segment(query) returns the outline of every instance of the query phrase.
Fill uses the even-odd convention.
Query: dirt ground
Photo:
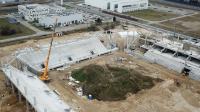
[[[53,71],[50,76],[53,80],[49,85],[49,87],[56,90],[60,93],[62,98],[67,102],[70,102],[75,108],[81,112],[139,112],[178,112],[196,112],[200,111],[200,82],[196,81],[180,76],[174,71],[170,71],[163,67],[155,64],[149,63],[140,59],[133,57],[123,53],[114,53],[114,54],[107,56],[100,57],[96,59],[85,62],[79,63],[81,64],[71,66],[70,68],[66,70],[61,72]],[[133,68],[139,71],[145,75],[163,79],[164,81],[158,84],[151,89],[143,90],[136,94],[129,94],[126,100],[110,102],[106,102],[94,100],[91,101],[84,97],[81,97],[77,95],[76,91],[69,86],[66,77],[72,69],[76,69],[89,64],[95,64],[93,63],[100,64],[115,64],[123,65],[128,67]],[[117,63],[110,61],[117,56],[122,57],[126,57],[128,60],[122,63]],[[180,80],[182,86],[177,87],[174,83],[174,79]]]
[[[13,95],[11,92],[11,88],[10,87],[6,87],[5,84],[5,77],[4,77],[2,72],[0,72],[0,112],[25,112],[26,110],[24,101],[20,103],[19,102],[16,97],[14,93]]]
[[[177,32],[186,34],[196,37],[198,37],[199,39],[200,35],[200,14],[196,14],[196,15],[186,17],[178,19],[168,21],[160,23],[158,26],[159,26],[166,29],[174,31],[175,30]]]
[[[52,90],[57,90],[63,100],[71,106],[77,111],[82,112],[200,112],[200,82],[198,81],[192,80],[182,76],[176,72],[167,69],[159,65],[152,63],[150,63],[136,56],[131,56],[120,51],[117,51],[112,54],[106,55],[90,60],[82,62],[78,64],[73,65],[63,71],[50,71],[50,77],[52,80],[48,85]],[[104,65],[106,64],[124,66],[129,68],[133,68],[144,75],[149,76],[156,78],[160,78],[164,80],[163,82],[159,83],[152,88],[151,89],[143,90],[136,94],[128,94],[126,100],[118,101],[111,101],[113,102],[105,101],[89,100],[85,97],[78,96],[74,88],[69,85],[68,84],[67,76],[71,73],[69,72],[73,70],[90,64],[95,64]],[[5,88],[3,75],[0,72],[0,92],[1,98],[0,100],[1,104],[4,104],[0,112],[8,112],[12,111],[17,112],[25,112],[24,104],[18,104],[16,98],[9,94],[9,89]],[[33,47],[37,48],[38,45],[43,45],[48,43],[50,39],[44,39],[36,41],[31,40],[25,43],[3,47],[0,48],[0,56],[1,58],[13,53],[18,49],[21,49],[27,47]],[[72,34],[64,37],[60,37],[55,39],[57,41],[63,41],[67,39],[77,38],[81,37],[83,38],[87,37],[93,33],[89,32],[90,33],[84,33]],[[118,57],[123,57],[128,60],[121,62],[117,62],[115,59]],[[180,84],[178,87],[174,81],[174,80],[176,79]],[[6,108],[10,108],[7,110],[2,110]],[[143,31],[147,33],[149,31]],[[2,94],[4,98],[2,100]],[[4,103],[8,101],[10,103]],[[142,32],[139,28],[138,30]]]

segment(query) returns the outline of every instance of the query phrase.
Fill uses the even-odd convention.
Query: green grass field
[[[15,34],[4,36],[0,34],[0,40],[11,38],[12,38],[20,36],[30,35],[35,33],[35,32],[28,28],[20,24],[21,23],[13,24],[9,23],[6,18],[1,18],[0,21],[0,30],[3,30],[1,28],[5,26],[10,27],[8,28],[12,29],[16,31],[16,34]]]
[[[141,10],[130,12],[124,13],[130,15],[130,16],[134,16],[142,19],[153,21],[159,21],[172,18],[175,17],[179,16],[178,15],[166,12],[162,12],[150,9],[145,9],[147,10]]]

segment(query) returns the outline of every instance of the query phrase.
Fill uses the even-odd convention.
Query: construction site
[[[0,90],[0,112],[8,112],[12,111],[21,112],[106,112],[193,112],[200,112],[200,51],[199,52],[200,43],[170,35],[166,33],[154,31],[134,26],[124,25],[120,25],[113,29],[108,31],[103,31],[74,33],[58,37],[53,33],[51,37],[45,39],[35,40],[28,40],[23,43],[6,46],[0,48],[1,67],[0,78],[0,86],[2,90]]]

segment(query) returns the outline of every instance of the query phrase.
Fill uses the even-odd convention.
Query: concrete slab
[[[48,86],[46,85],[34,75],[29,72],[25,71],[21,71],[14,67],[10,65],[6,66],[5,65],[2,69],[6,76],[15,86],[21,93],[26,99],[34,108],[37,112],[74,112],[71,108],[71,107],[61,100],[57,94],[48,88]]]

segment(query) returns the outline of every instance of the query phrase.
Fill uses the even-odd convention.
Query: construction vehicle
[[[55,35],[55,31],[57,23],[57,18],[56,20],[53,31],[52,36],[50,43],[50,44],[47,57],[44,64],[44,68],[43,72],[39,77],[39,79],[45,82],[49,82],[50,81],[48,73],[48,68],[50,56],[52,47],[53,41]]]

